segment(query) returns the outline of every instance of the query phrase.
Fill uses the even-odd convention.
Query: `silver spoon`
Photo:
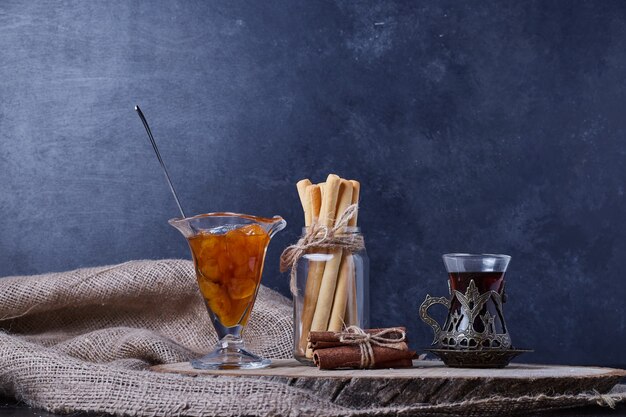
[[[181,205],[179,199],[172,183],[166,167],[162,159],[159,151],[146,119],[138,105],[136,105],[135,110],[138,114],[144,126],[150,141],[155,152],[162,169],[164,173],[170,189],[173,195],[179,210],[182,216],[182,218],[186,218],[185,214]]]

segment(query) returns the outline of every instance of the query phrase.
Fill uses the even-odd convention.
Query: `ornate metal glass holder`
[[[448,286],[451,298],[427,296],[421,305],[419,313],[422,320],[431,326],[434,332],[433,349],[427,349],[442,359],[446,365],[458,367],[505,367],[512,358],[528,350],[513,349],[503,313],[503,304],[506,300],[506,294],[504,290],[504,276],[510,257],[506,255],[487,255],[449,254],[443,256],[449,276]],[[442,328],[428,313],[428,309],[436,304],[442,304],[449,310],[446,320]]]

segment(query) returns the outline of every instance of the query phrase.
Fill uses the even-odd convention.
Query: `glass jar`
[[[294,298],[294,357],[302,363],[312,364],[312,352],[307,348],[309,331],[341,331],[352,324],[364,328],[369,328],[369,260],[365,248],[355,252],[345,249],[315,249],[308,252],[299,260],[296,275],[298,293]],[[356,238],[362,236],[359,227],[346,227],[342,235]],[[303,235],[307,234],[308,228],[303,228]]]

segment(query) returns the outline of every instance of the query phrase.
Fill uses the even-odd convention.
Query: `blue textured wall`
[[[373,325],[408,324],[415,347],[429,344],[430,330],[417,319],[417,307],[427,293],[444,295],[447,289],[440,254],[453,251],[498,252],[513,255],[508,276],[509,301],[506,310],[514,343],[537,350],[525,361],[626,365],[625,285],[626,233],[624,182],[626,178],[626,4],[618,1],[480,2],[401,1],[371,2],[337,1],[204,2],[92,1],[1,1],[0,7],[0,275],[29,274],[144,258],[189,257],[184,239],[165,222],[178,213],[132,106],[139,102],[149,119],[188,213],[225,210],[284,216],[290,224],[271,244],[264,283],[287,293],[287,277],[277,274],[278,254],[297,237],[303,221],[294,183],[305,176],[320,182],[329,171],[363,181],[361,221],[372,263]]]

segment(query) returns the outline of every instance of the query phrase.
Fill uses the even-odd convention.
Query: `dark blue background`
[[[524,361],[626,365],[625,284],[626,231],[624,183],[626,176],[626,3],[617,1],[460,2],[456,1],[319,1],[219,2],[77,1],[59,2],[2,1],[0,11],[0,275],[31,274],[143,258],[190,257],[184,239],[165,222],[178,214],[133,106],[140,103],[149,120],[188,213],[228,210],[264,215],[281,214],[290,222],[287,231],[276,236],[269,251],[264,283],[287,294],[287,277],[278,274],[278,255],[285,246],[297,239],[303,219],[294,184],[304,176],[319,183],[330,171],[363,183],[361,220],[371,260],[372,318],[375,325],[407,324],[415,346],[426,346],[432,338],[429,329],[417,319],[417,307],[427,293],[443,296],[447,291],[441,253],[459,251],[508,253],[513,256],[507,282],[510,298],[505,310],[515,344],[537,350]]]

